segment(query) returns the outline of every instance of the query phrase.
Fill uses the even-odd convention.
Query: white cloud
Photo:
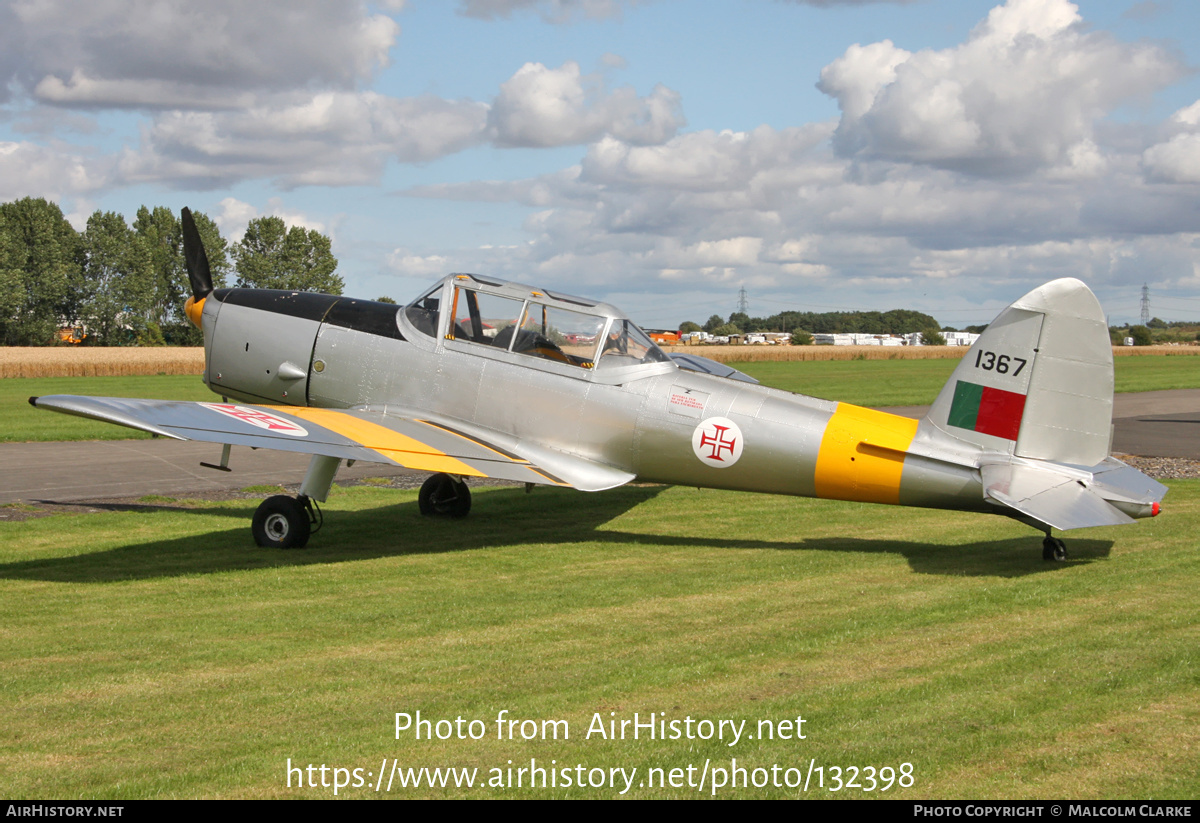
[[[1177,134],[1170,141],[1152,146],[1143,154],[1143,163],[1148,179],[1155,182],[1180,183],[1200,183],[1200,133]]]
[[[763,242],[761,238],[743,236],[711,240],[702,240],[692,243],[684,243],[674,238],[664,238],[658,241],[649,256],[656,267],[664,269],[714,269],[756,265]]]
[[[837,99],[843,112],[834,143],[842,156],[926,164],[986,176],[1003,176],[1062,166],[1075,172],[1097,167],[1088,144],[1094,139],[1095,122],[1122,103],[1145,97],[1182,76],[1185,67],[1172,55],[1157,45],[1121,43],[1107,33],[1089,31],[1083,25],[1076,6],[1066,0],[1011,0],[993,9],[964,44],[950,49],[907,52],[886,41],[864,47],[856,45],[822,71],[818,88]]]
[[[222,234],[232,242],[239,242],[249,222],[259,216],[259,210],[248,203],[228,196],[219,202],[220,210],[213,219],[221,230]]]
[[[911,52],[890,41],[851,46],[821,73],[821,86],[841,107],[841,118],[789,128],[683,132],[680,97],[661,85],[644,94],[606,84],[606,70],[624,67],[615,55],[599,57],[594,75],[568,61],[555,68],[529,62],[496,89],[495,103],[425,97],[396,98],[359,87],[385,60],[396,31],[353,2],[330,4],[331,55],[322,54],[318,34],[282,33],[293,78],[279,77],[268,59],[285,47],[268,42],[265,53],[234,54],[249,69],[239,76],[208,64],[216,46],[243,43],[248,27],[180,44],[181,70],[148,71],[143,20],[112,22],[112,0],[79,7],[47,0],[47,8],[80,11],[108,35],[87,34],[84,23],[64,27],[62,54],[50,50],[47,24],[29,18],[5,25],[35,6],[20,0],[0,6],[0,70],[18,93],[37,95],[5,113],[20,141],[41,111],[77,122],[41,130],[36,142],[0,143],[0,200],[31,194],[69,199],[83,217],[97,194],[115,185],[142,184],[210,188],[265,179],[280,185],[378,185],[390,163],[431,163],[414,180],[461,180],[470,174],[429,162],[472,147],[580,147],[575,165],[523,179],[431,183],[406,191],[409,196],[520,205],[518,216],[499,208],[429,210],[489,231],[497,223],[506,239],[523,213],[526,241],[508,246],[423,246],[418,232],[357,244],[347,253],[379,281],[377,293],[416,293],[432,277],[456,270],[479,271],[591,295],[696,292],[698,304],[729,289],[729,311],[739,284],[790,297],[791,304],[756,313],[845,299],[845,307],[986,303],[1057,275],[1074,275],[1100,286],[1150,275],[1182,283],[1200,270],[1195,201],[1200,175],[1200,102],[1155,125],[1106,116],[1114,107],[1154,92],[1181,71],[1174,59],[1153,44],[1124,44],[1083,24],[1075,7],[1064,0],[1014,0],[994,10],[960,46]],[[104,140],[116,118],[94,111],[104,105],[161,107],[145,118],[140,143],[109,156],[52,139],[93,125]],[[290,224],[327,229],[276,199],[244,194],[221,201],[217,219],[226,235],[238,238],[253,217],[278,213]],[[526,12],[586,17],[582,3],[492,1],[466,4],[485,17]],[[497,162],[495,176],[512,175],[511,152],[478,151],[472,161]],[[187,18],[174,1],[163,0],[164,32]],[[115,56],[114,37],[131,37],[133,60]],[[264,15],[283,14],[284,6],[246,12],[268,30]]]
[[[1142,167],[1148,181],[1160,183],[1200,183],[1200,100],[1175,112],[1165,125],[1162,132],[1170,137],[1148,148],[1142,155]]]
[[[213,218],[224,236],[232,243],[240,242],[250,221],[263,216],[272,216],[281,218],[288,227],[298,226],[304,229],[327,233],[325,224],[310,218],[300,212],[284,208],[282,198],[272,198],[268,201],[266,213],[262,212],[253,205],[232,197],[227,197],[219,202],[219,211]]]
[[[59,201],[96,193],[111,181],[111,163],[88,156],[69,147],[47,147],[28,142],[0,142],[0,202],[31,196]]]
[[[660,146],[633,146],[614,138],[605,138],[590,146],[582,167],[582,179],[599,184],[672,190],[710,191],[751,190],[757,185],[800,185],[815,174],[820,175],[820,167],[803,164],[802,160],[828,137],[831,126],[818,125],[778,130],[763,125],[751,132],[705,131],[681,135]]]
[[[120,167],[125,182],[164,181],[177,186],[218,187],[249,178],[274,178],[282,186],[367,184],[377,182],[389,157],[404,162],[422,162],[461,150],[483,140],[487,107],[482,104],[429,97],[397,99],[370,92],[326,92],[291,103],[283,102],[236,112],[176,112],[159,117],[145,135],[143,148],[125,154]]]
[[[1194,103],[1174,113],[1171,118],[1171,121],[1183,127],[1200,127],[1200,99]]]
[[[533,11],[540,15],[544,21],[552,23],[568,23],[580,17],[597,20],[621,17],[624,6],[637,4],[637,0],[459,0],[459,10],[464,16],[488,20],[511,17],[514,12]]]
[[[395,98],[373,92],[334,91],[277,95],[236,111],[174,111],[160,114],[144,132],[141,147],[124,151],[119,164],[120,179],[125,183],[164,182],[176,187],[221,188],[245,179],[268,178],[285,187],[305,185],[356,186],[378,182],[389,159],[406,163],[427,162],[492,139],[498,146],[551,146],[586,142],[608,133],[638,145],[668,140],[682,123],[677,94],[661,86],[642,99],[627,87],[606,93],[597,77],[582,77],[577,64],[567,63],[560,70],[529,63],[502,86],[495,105],[433,97]]]
[[[910,3],[919,2],[919,0],[787,0],[785,1],[798,5],[806,5],[825,8],[841,6],[857,6],[873,4],[883,4],[888,3],[901,5]]]
[[[299,89],[350,89],[385,64],[400,29],[389,16],[368,14],[360,0],[293,0],[287,3],[245,3],[238,0],[209,0],[202,4],[153,0],[11,0],[0,13],[0,92],[14,85],[44,101],[61,105],[101,107],[223,107],[244,105],[248,93],[275,93]]]
[[[441,255],[416,255],[404,248],[396,248],[387,256],[386,263],[387,269],[396,274],[406,277],[440,277],[450,272],[452,268],[449,258]]]
[[[649,96],[640,99],[632,88],[624,87],[608,93],[597,75],[582,76],[578,63],[569,60],[559,68],[551,69],[539,63],[527,63],[503,84],[489,114],[490,133],[497,145],[513,147],[546,147],[588,143],[608,133],[628,142],[645,145],[659,143],[670,138],[684,123],[678,94],[664,86],[656,86]]]

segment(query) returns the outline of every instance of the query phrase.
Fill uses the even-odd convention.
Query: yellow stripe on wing
[[[358,443],[407,468],[466,476],[487,477],[485,473],[427,444],[386,427],[353,416],[344,412],[328,409],[285,407],[269,407],[285,413],[308,420]]]
[[[825,429],[816,465],[815,481],[817,496],[823,498],[897,504],[905,454],[916,433],[918,421],[840,402]]]

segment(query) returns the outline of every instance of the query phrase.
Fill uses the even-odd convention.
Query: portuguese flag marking
[[[1025,403],[1026,395],[983,386],[965,381],[958,380],[948,420],[949,425],[1015,441],[1018,437]]]

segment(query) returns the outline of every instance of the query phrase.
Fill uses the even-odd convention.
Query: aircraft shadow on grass
[[[519,488],[494,489],[478,497],[477,517],[459,520],[420,517],[416,501],[357,511],[331,511],[326,516],[338,523],[326,544],[288,552],[247,546],[244,527],[181,538],[138,543],[74,556],[0,563],[0,579],[14,579],[92,583],[355,561],[427,553],[446,553],[538,543],[567,545],[588,542],[614,546],[624,544],[747,550],[889,553],[903,555],[914,572],[923,574],[1014,577],[1055,571],[1064,567],[1031,562],[1029,536],[956,545],[909,540],[842,537],[755,539],[656,534],[600,528],[628,511],[655,498],[666,486],[628,486],[605,493],[587,495],[547,489],[528,496]],[[1114,541],[1078,539],[1072,542],[1072,560],[1084,562],[1108,556]],[[246,509],[240,506],[195,508],[197,515],[234,517],[244,522]],[[179,508],[163,505],[92,505],[91,508],[180,513]]]

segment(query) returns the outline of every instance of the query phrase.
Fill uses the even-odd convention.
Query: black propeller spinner
[[[214,290],[209,262],[199,233],[189,208],[183,207],[181,215],[184,255],[194,299],[198,302]]]

